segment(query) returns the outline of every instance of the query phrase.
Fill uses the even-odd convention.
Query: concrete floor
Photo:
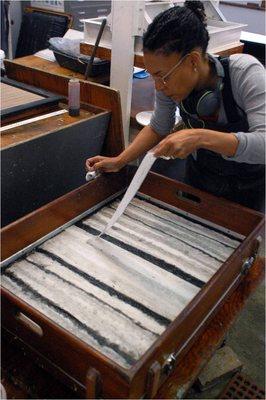
[[[265,389],[265,284],[261,284],[249,299],[242,312],[229,332],[226,340],[226,344],[233,349],[239,359],[243,364],[242,373],[246,375],[260,387]],[[229,379],[223,380],[213,388],[200,393],[193,387],[188,394],[186,398],[201,399],[212,399],[217,398],[229,381]]]

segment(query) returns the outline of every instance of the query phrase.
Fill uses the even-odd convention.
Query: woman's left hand
[[[154,149],[154,155],[157,157],[163,156],[167,157],[184,159],[185,158],[194,151],[198,149],[200,146],[201,129],[184,129],[170,134],[157,145]]]

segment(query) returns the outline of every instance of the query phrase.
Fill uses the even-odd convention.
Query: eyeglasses
[[[180,66],[183,61],[187,56],[191,54],[192,53],[189,53],[185,55],[163,76],[161,77],[153,77],[154,80],[161,83],[162,83],[165,87],[167,83],[166,79],[175,71],[178,66]]]

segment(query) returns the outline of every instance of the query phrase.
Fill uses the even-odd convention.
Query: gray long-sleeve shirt
[[[266,129],[265,125],[266,121],[265,116],[265,70],[261,63],[255,58],[246,54],[234,54],[229,57],[229,66],[232,90],[233,95],[236,102],[245,112],[247,116],[249,127],[249,132],[232,132],[237,137],[239,142],[236,154],[232,157],[223,156],[224,158],[232,161],[249,163],[250,164],[265,164],[265,135]],[[174,100],[168,97],[161,92],[157,91],[155,101],[155,109],[152,116],[150,124],[151,128],[157,133],[163,136],[167,135],[172,131],[175,121],[175,112],[178,105]],[[222,99],[219,112],[218,123],[224,124],[228,122],[226,116]]]

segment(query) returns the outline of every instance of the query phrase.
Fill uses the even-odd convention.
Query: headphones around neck
[[[197,92],[193,90],[187,98],[183,100],[180,104],[181,109],[188,114],[193,115],[197,115],[200,117],[207,117],[211,116],[219,109],[221,102],[221,92],[223,88],[224,69],[221,63],[218,58],[213,57],[212,55],[208,54],[209,60],[215,68],[216,73],[218,77],[218,81],[215,89],[203,89]]]

